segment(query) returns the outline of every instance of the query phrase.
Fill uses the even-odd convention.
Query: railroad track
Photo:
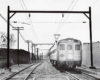
[[[43,63],[39,63],[37,64],[36,64],[29,66],[22,70],[13,74],[8,77],[2,80],[28,80],[29,75],[31,75],[31,74],[36,68],[42,64]]]
[[[67,80],[100,80],[100,79],[97,78],[93,76],[86,72],[82,72],[80,69],[80,71],[76,69],[74,70],[66,70],[58,68],[61,72],[66,73],[63,75],[67,76],[67,78],[66,76]]]

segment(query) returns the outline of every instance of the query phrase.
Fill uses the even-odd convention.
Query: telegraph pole
[[[31,56],[32,59],[32,63],[33,61],[33,43],[31,47],[32,49],[32,58]]]
[[[43,59],[43,52],[42,54],[42,61]]]
[[[37,61],[38,59],[38,47],[37,49]]]
[[[36,53],[36,46],[37,45],[33,44],[34,48],[34,59],[36,62],[36,55],[35,57]]]
[[[16,27],[12,30],[17,30],[17,50],[18,48],[17,55],[17,62],[19,66],[19,30],[25,30],[23,28],[25,27]]]
[[[29,63],[30,61],[30,57],[29,46],[30,40],[26,40],[27,44],[28,44],[28,48],[29,56]]]

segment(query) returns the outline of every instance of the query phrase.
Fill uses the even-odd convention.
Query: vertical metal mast
[[[89,7],[89,22],[90,34],[90,50],[91,58],[90,56],[91,60],[91,67],[89,68],[93,69],[96,67],[93,67],[93,53],[92,40],[92,24],[91,11],[91,7]]]
[[[9,13],[9,5],[8,8],[7,13],[8,11],[7,18],[7,25],[8,23],[7,28],[7,69],[9,69],[9,47],[10,41],[9,41],[10,29],[9,24],[10,20]]]

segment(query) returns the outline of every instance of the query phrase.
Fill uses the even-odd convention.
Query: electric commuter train
[[[53,46],[49,49],[49,53],[50,61],[53,65],[60,67],[71,68],[75,68],[77,66],[81,66],[82,58],[82,45],[81,41],[76,39],[70,38],[65,38],[67,39],[63,39],[57,42],[58,41],[55,42]]]

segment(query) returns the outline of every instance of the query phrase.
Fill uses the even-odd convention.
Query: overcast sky
[[[65,14],[64,12],[64,17],[62,17],[62,14],[50,14],[52,13],[46,14],[36,14],[31,13],[29,19],[29,12],[28,14],[20,13],[16,13],[10,20],[12,25],[16,27],[24,27],[24,30],[21,30],[21,33],[25,40],[30,40],[34,43],[54,43],[54,39],[55,40],[53,35],[56,34],[60,34],[59,41],[60,39],[69,38],[67,37],[78,39],[82,41],[82,43],[87,42],[89,42],[89,21],[87,17],[83,14]],[[89,6],[91,6],[92,12],[92,26],[93,38],[93,42],[100,41],[100,36],[99,38],[100,30],[100,0],[0,0],[0,14],[2,14],[7,20],[7,6],[10,6],[10,10],[56,10],[73,11],[87,11],[89,10]],[[0,16],[0,32],[6,32],[7,30],[7,24]],[[20,48],[23,49],[27,50],[27,45],[21,37],[20,38]],[[10,33],[16,34],[15,35],[15,39],[17,39],[17,31],[11,29],[13,28],[10,25]],[[19,23],[13,23],[13,21],[17,21]],[[17,48],[17,45],[15,45],[14,48]],[[87,23],[82,23],[84,21]],[[23,22],[27,24],[22,24]],[[48,47],[47,45],[46,47]]]

